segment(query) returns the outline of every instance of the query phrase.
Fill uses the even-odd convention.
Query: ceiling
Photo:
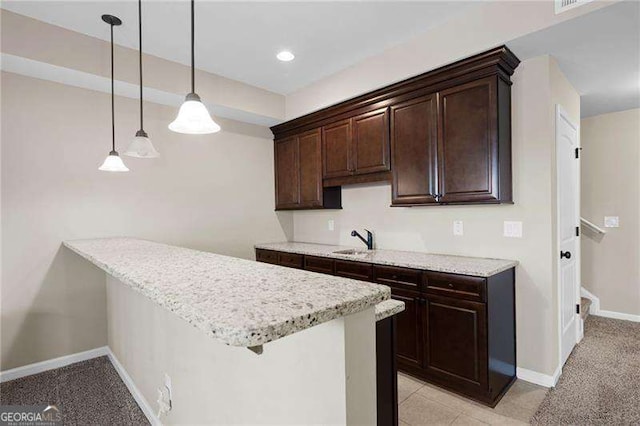
[[[223,2],[197,1],[196,6],[196,67],[200,69],[283,94],[287,94],[413,37],[474,6],[474,1],[382,2]],[[2,0],[2,8],[43,21],[106,40],[109,40],[109,27],[101,21],[100,16],[107,13],[121,17],[124,25],[115,32],[116,44],[138,49],[137,25],[137,1],[12,1]],[[143,4],[143,48],[146,53],[189,65],[190,20],[190,7],[187,1],[153,1],[145,0]],[[274,55],[282,49],[289,49],[297,56],[294,61],[286,63],[278,61]]]
[[[611,112],[640,107],[640,2],[630,0],[618,3],[515,40],[507,44],[521,60],[545,54],[549,54],[557,59],[559,66],[567,78],[581,95],[581,116],[586,117]]]

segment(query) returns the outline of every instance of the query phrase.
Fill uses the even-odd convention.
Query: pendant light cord
[[[143,83],[142,60],[142,0],[138,0],[139,24],[139,70],[140,92],[140,130],[143,130]]]
[[[111,100],[112,124],[112,151],[115,151],[115,122],[114,115],[115,117],[114,96],[114,51],[113,28],[113,24],[110,24],[111,44],[111,95],[112,93]]]
[[[195,52],[194,45],[194,41],[195,39],[194,34],[195,30],[194,29],[195,25],[194,20],[195,22],[195,15],[194,11],[195,7],[194,5],[195,1],[191,0],[191,93],[195,93],[195,69],[194,50]]]

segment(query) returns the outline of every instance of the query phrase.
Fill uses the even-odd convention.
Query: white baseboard
[[[108,357],[121,378],[149,421],[154,426],[161,426],[162,424],[156,416],[148,402],[140,391],[122,365],[110,349],[108,349]]]
[[[583,287],[581,287],[581,297],[585,297],[591,300],[592,302],[590,309],[590,314],[597,316],[630,321],[636,322],[640,322],[640,315],[628,314],[614,311],[604,310],[600,309],[600,302],[599,298],[587,290]]]
[[[629,314],[612,311],[604,310],[598,310],[598,313],[593,315],[604,317],[615,319],[631,321],[636,322],[640,322],[640,315]]]
[[[161,426],[162,424],[155,415],[151,407],[146,400],[124,368],[112,352],[108,346],[104,346],[90,350],[53,359],[23,366],[0,372],[0,383],[40,373],[69,365],[75,363],[103,356],[107,356],[122,380],[125,384],[147,418],[153,426]]]
[[[589,312],[593,315],[597,315],[600,310],[600,301],[598,297],[581,286],[580,290],[581,296],[591,300],[591,304]]]
[[[109,351],[108,347],[104,346],[86,351],[44,361],[23,366],[7,370],[0,372],[0,382],[4,382],[40,373],[46,371],[62,367],[79,362],[102,356],[108,355]]]
[[[525,369],[517,366],[516,372],[517,378],[525,381],[549,388],[555,386],[561,374],[561,367],[559,366],[556,370],[553,375],[548,375],[531,370]]]

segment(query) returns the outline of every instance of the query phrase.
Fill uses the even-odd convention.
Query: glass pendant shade
[[[155,158],[159,157],[159,152],[156,150],[148,136],[144,130],[138,130],[134,138],[127,149],[123,154],[131,157],[142,158]]]
[[[221,128],[211,117],[206,107],[201,101],[198,95],[194,93],[190,93],[186,97],[185,101],[180,108],[176,119],[168,126],[170,130],[178,133],[189,134],[208,134],[218,132]]]
[[[128,172],[129,170],[124,164],[117,151],[116,152],[115,135],[115,105],[114,82],[114,38],[113,36],[114,26],[118,26],[122,24],[122,22],[119,18],[112,15],[102,15],[102,20],[106,23],[110,25],[111,69],[111,117],[112,149],[107,157],[99,168],[100,171],[115,172]]]
[[[117,151],[111,151],[108,156],[103,163],[98,169],[102,171],[117,172],[128,172],[129,170],[124,164]]]

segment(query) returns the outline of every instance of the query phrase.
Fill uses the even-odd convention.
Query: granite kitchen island
[[[161,418],[162,423],[273,424],[376,424],[376,320],[402,310],[396,305],[388,303],[375,307],[390,298],[389,287],[344,278],[334,277],[130,238],[65,241],[65,246],[104,270],[107,274],[108,336],[110,350],[155,412],[158,390],[164,386],[166,373],[172,380],[172,409]]]

